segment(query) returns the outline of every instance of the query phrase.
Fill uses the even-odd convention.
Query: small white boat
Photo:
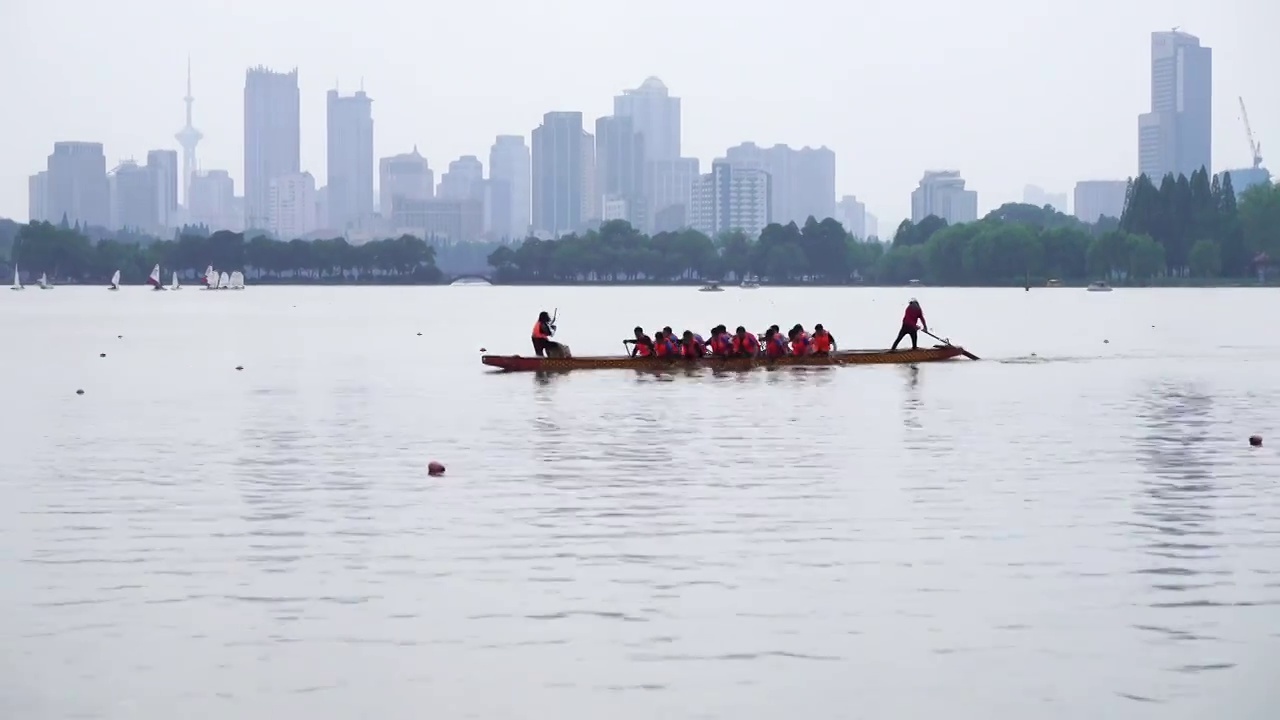
[[[23,290],[24,288],[20,281],[19,275],[19,271],[17,266],[15,263],[14,270],[14,277],[13,284],[10,289],[13,290]]]
[[[1100,281],[1096,281],[1089,284],[1086,289],[1090,292],[1111,292],[1112,288],[1107,283]]]
[[[208,266],[201,278],[203,289],[208,290],[216,289],[217,279],[217,274],[212,266]]]
[[[230,286],[230,279],[228,274],[224,271],[219,274],[218,279],[217,289],[228,289]]]
[[[182,289],[182,287],[179,282],[177,274],[175,270],[172,274],[172,284],[169,286],[169,290],[174,290],[174,291]]]
[[[757,278],[752,277],[748,277],[743,279],[740,285],[741,289],[758,289],[760,285]]]
[[[54,289],[54,286],[49,282],[47,277],[47,273],[42,273],[38,281],[40,289],[45,290]]]
[[[723,288],[720,287],[718,283],[712,282],[705,285],[698,290],[701,292],[722,292]]]
[[[168,290],[161,283],[160,265],[156,264],[150,274],[147,282],[152,285],[154,291],[163,291]]]
[[[121,274],[119,270],[116,270],[113,275],[110,282],[108,289],[112,291],[116,291],[119,290],[120,284]]]
[[[918,279],[910,279],[907,284],[910,286],[915,287],[922,286],[923,283]]]
[[[1060,279],[1052,278],[1047,281],[1046,287],[1062,287],[1063,283]]]
[[[229,288],[235,290],[241,290],[245,289],[244,274],[240,271],[235,271],[231,273],[229,280]]]

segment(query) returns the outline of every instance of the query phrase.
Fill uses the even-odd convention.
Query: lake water
[[[251,288],[239,293],[62,288],[0,295],[1,369],[6,403],[0,449],[0,718],[43,719],[652,718],[1054,718],[1276,718],[1280,701],[1280,330],[1280,295],[1272,290],[768,289],[699,294],[692,288]],[[537,310],[559,308],[560,335],[578,355],[616,352],[631,327],[824,323],[845,347],[882,347],[893,339],[907,295],[918,295],[933,329],[985,358],[930,365],[658,375],[608,370],[547,377],[493,374],[479,364],[479,349],[526,354]],[[445,478],[426,476],[431,459],[448,465]]]

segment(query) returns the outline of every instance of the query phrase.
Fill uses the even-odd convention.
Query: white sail
[[[230,283],[229,275],[224,271],[219,274],[218,281],[218,289],[224,289],[229,287]]]
[[[230,285],[231,289],[244,289],[245,285],[243,272],[239,271],[234,271],[230,277]]]
[[[48,282],[47,273],[42,273],[39,279],[39,287],[42,289],[51,289],[54,287]]]
[[[181,285],[180,285],[176,271],[172,272],[172,283],[170,287],[171,290],[177,290],[181,289]]]
[[[13,284],[11,287],[12,290],[22,290],[23,288],[20,282],[18,265],[14,264],[14,277]]]
[[[120,271],[116,270],[111,278],[110,289],[117,289],[120,283],[121,275]]]
[[[160,265],[156,264],[150,274],[148,280],[149,283],[156,287],[161,286],[160,277]]]

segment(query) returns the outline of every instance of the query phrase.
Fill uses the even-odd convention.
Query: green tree
[[[1207,239],[1200,239],[1193,244],[1190,251],[1188,260],[1191,273],[1194,277],[1203,278],[1215,278],[1220,275],[1222,263],[1219,246],[1215,241]]]

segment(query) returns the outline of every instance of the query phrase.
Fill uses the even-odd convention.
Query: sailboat
[[[240,271],[233,271],[230,276],[229,285],[230,289],[239,290],[245,289],[244,274]]]
[[[45,290],[52,289],[55,287],[47,281],[47,273],[42,273],[39,279],[39,285],[40,289]]]
[[[202,282],[205,290],[213,290],[218,288],[218,276],[212,265],[209,265],[202,277]]]
[[[19,275],[19,271],[17,266],[15,263],[14,270],[14,277],[13,284],[10,289],[13,290],[23,290],[24,288],[20,281]]]
[[[230,285],[230,280],[228,274],[224,271],[219,274],[218,278],[218,282],[217,289],[228,289]]]
[[[112,291],[116,291],[119,290],[120,280],[120,271],[116,270],[113,275],[108,289]]]
[[[164,291],[167,289],[161,284],[160,265],[156,264],[150,274],[147,282],[152,285],[154,291]]]
[[[172,290],[178,290],[183,289],[179,282],[177,274],[175,270],[172,274],[172,283],[169,289]]]

